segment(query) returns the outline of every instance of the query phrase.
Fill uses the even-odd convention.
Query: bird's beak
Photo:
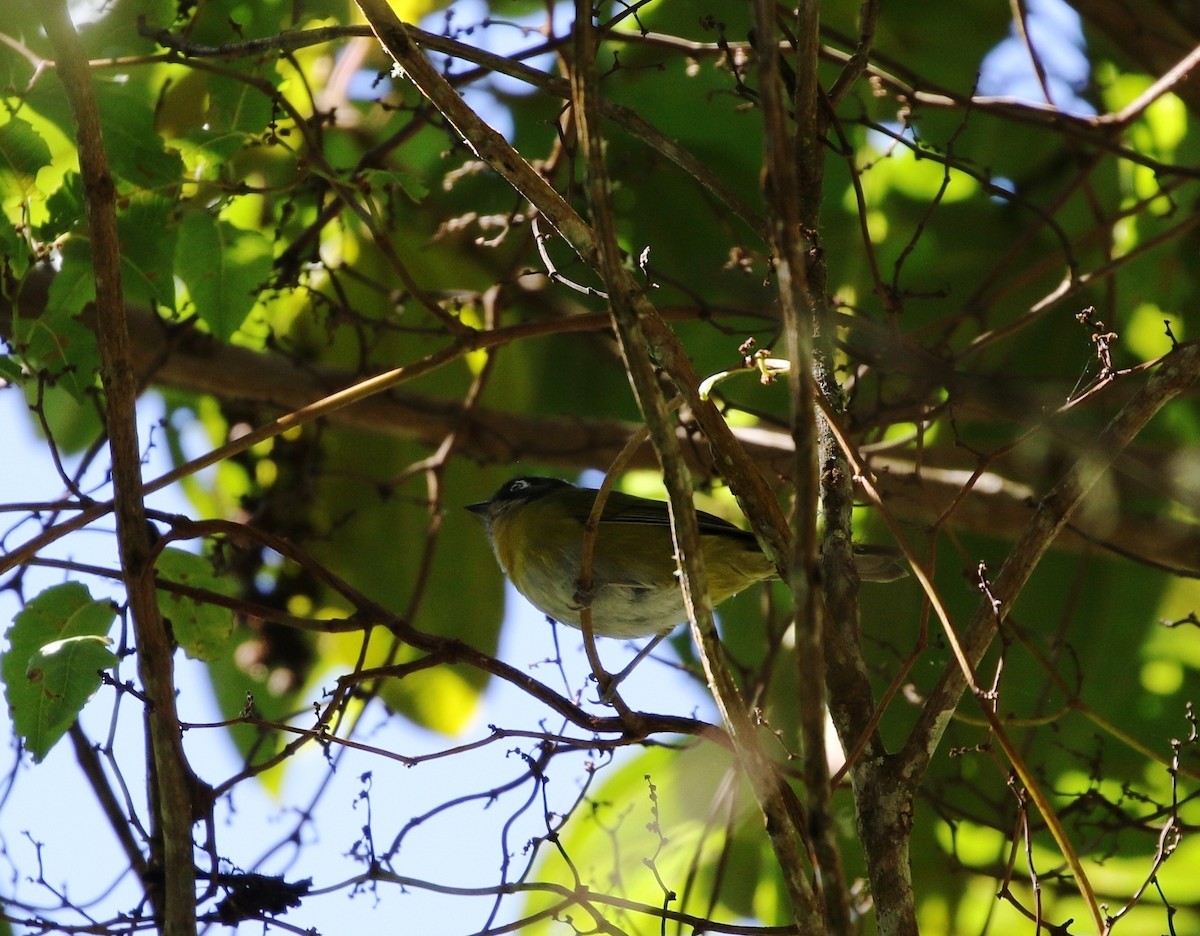
[[[490,508],[490,502],[481,502],[468,505],[465,506],[465,509],[481,517],[482,518],[487,516]]]

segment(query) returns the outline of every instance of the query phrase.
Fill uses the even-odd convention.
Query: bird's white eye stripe
[[[509,486],[510,492],[517,492],[525,490],[531,486],[527,480],[519,479],[511,482]]]

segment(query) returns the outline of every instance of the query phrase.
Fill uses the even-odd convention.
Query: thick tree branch
[[[790,433],[794,455],[788,471],[795,490],[790,518],[793,540],[788,582],[793,597],[792,618],[795,630],[799,720],[810,838],[819,870],[825,927],[832,934],[850,934],[850,901],[832,811],[830,779],[825,744],[825,609],[817,558],[817,507],[820,497],[817,460],[816,413],[813,396],[813,337],[817,308],[824,300],[809,277],[822,185],[820,130],[821,90],[817,83],[815,38],[819,28],[819,3],[801,3],[796,24],[796,74],[793,100],[786,100],[776,30],[777,6],[772,2],[761,0],[754,5],[759,54],[759,96],[764,129],[763,173],[773,262],[787,354]]]
[[[157,605],[151,547],[143,500],[141,460],[136,421],[136,386],[121,280],[121,260],[116,221],[116,192],[104,147],[98,109],[84,48],[71,21],[65,0],[53,0],[42,6],[42,21],[60,63],[58,70],[74,115],[95,278],[97,326],[101,358],[118,540],[127,598],[136,636],[138,672],[148,698],[149,794],[153,816],[152,864],[162,876],[161,891],[153,895],[163,933],[174,936],[196,933],[195,876],[192,835],[193,807],[191,793],[194,778],[184,756],[176,707],[173,671],[173,644]]]
[[[322,417],[331,424],[438,445],[450,431],[459,432],[459,453],[482,464],[510,464],[516,459],[574,471],[613,461],[639,426],[619,420],[511,413],[403,391],[396,386],[342,408],[326,410]],[[267,412],[296,412],[354,383],[355,374],[303,363],[275,351],[261,352],[222,343],[186,325],[170,327],[148,309],[126,308],[137,382],[210,395],[227,403],[258,404]],[[936,520],[950,530],[987,530],[994,536],[1016,538],[1027,522],[1036,479],[1021,484],[1007,480],[1003,463],[980,470],[962,451],[925,448],[918,463],[905,453],[873,455],[866,460],[878,476],[876,485],[896,520],[926,528]],[[1151,472],[1165,484],[1172,479],[1162,451],[1135,447],[1121,458],[1137,469],[1116,474],[1118,499],[1098,514],[1084,510],[1054,547],[1077,550],[1096,546],[1177,574],[1200,577],[1200,528],[1167,515],[1121,508],[1145,498],[1137,475]],[[983,419],[1010,418],[1042,408],[1015,384],[961,380],[948,374],[961,399],[956,412],[976,412]],[[723,426],[756,465],[777,476],[786,476],[794,447],[788,433],[773,428]],[[606,330],[611,326],[607,314],[597,312],[550,323],[523,323],[478,335],[481,345],[494,346],[550,332]],[[870,335],[863,331],[854,346],[880,365],[915,363],[928,377],[948,373],[945,366],[910,342],[886,357],[883,348],[869,349]],[[91,505],[70,521],[5,554],[0,571],[14,567],[47,543],[108,513],[108,505]],[[675,428],[690,468],[701,476],[719,475],[728,463],[713,458],[707,446],[697,446],[687,426]],[[21,317],[36,318],[45,307],[47,279],[27,278],[17,299]],[[671,362],[680,387],[696,387],[698,380],[685,357]],[[11,336],[13,309],[6,295],[0,293],[0,337]],[[658,468],[654,452],[643,447],[630,459],[631,468]],[[1133,382],[1126,378],[1109,392],[1121,396]],[[1115,514],[1121,542],[1110,541]],[[1074,448],[1081,440],[1062,438],[1065,448]],[[1006,400],[1005,412],[995,412],[994,402]],[[82,317],[94,327],[94,311]],[[839,328],[853,322],[842,317]]]

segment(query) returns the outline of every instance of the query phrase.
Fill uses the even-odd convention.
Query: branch
[[[173,645],[157,605],[149,530],[145,516],[136,419],[136,388],[121,280],[121,261],[116,222],[116,192],[102,138],[98,108],[82,42],[75,31],[64,0],[54,0],[42,7],[42,22],[60,63],[58,71],[77,125],[78,148],[95,276],[97,328],[101,358],[118,539],[125,586],[136,637],[139,676],[150,702],[147,709],[150,772],[148,792],[153,816],[152,863],[162,875],[162,893],[152,894],[163,932],[171,936],[196,934],[195,891],[191,786],[194,780],[182,748],[173,677]]]
[[[829,93],[828,99],[831,106],[836,106],[865,71],[869,65],[875,31],[881,9],[881,0],[861,0],[859,15],[859,40],[851,57],[846,63]]]
[[[977,665],[995,637],[999,625],[1016,600],[1042,556],[1060,534],[1085,496],[1150,420],[1166,403],[1190,387],[1200,372],[1200,344],[1182,345],[1164,359],[1162,365],[1124,406],[1049,493],[1038,504],[990,589],[1002,604],[1000,609],[982,601],[960,643],[971,665]],[[951,663],[931,693],[919,721],[907,743],[906,755],[916,758],[914,776],[924,773],[966,685],[963,674]]]
[[[699,400],[698,381],[677,339],[642,294],[639,285],[621,263],[605,262],[591,229],[553,187],[495,132],[473,112],[422,55],[405,28],[384,0],[359,0],[359,5],[387,50],[410,78],[476,152],[540,212],[589,267],[610,275],[610,288],[620,293],[644,328],[645,338],[658,351],[660,363],[671,373],[688,402],[694,406],[694,416],[719,452],[722,466],[736,494],[757,503],[759,523],[766,548],[777,562],[787,555],[788,530],[769,487],[758,468],[736,442],[712,402]],[[800,834],[796,817],[788,808],[782,784],[776,783],[769,792],[756,787],[761,806],[770,814],[769,828],[778,844]],[[678,506],[681,493],[677,478],[668,471],[668,487]],[[660,444],[673,445],[675,440],[652,426]],[[791,860],[784,866],[793,872],[801,866]],[[746,744],[754,744],[753,733],[742,739]],[[787,844],[789,852],[796,852],[795,842]],[[752,782],[761,781],[750,768]]]
[[[617,237],[599,115],[599,83],[595,68],[595,42],[591,0],[577,0],[575,27],[576,45],[571,77],[574,113],[580,146],[586,161],[588,186],[602,275],[610,298],[612,322],[633,390],[661,464],[668,495],[681,586],[693,636],[709,686],[763,815],[771,842],[792,903],[792,911],[801,932],[825,932],[822,915],[805,872],[805,830],[774,767],[758,740],[755,726],[728,665],[717,632],[707,582],[691,480],[654,368],[641,319],[659,317],[626,270]],[[823,745],[816,754],[824,762]]]
[[[768,210],[773,265],[787,351],[790,434],[794,453],[788,470],[795,489],[790,520],[793,538],[788,570],[795,632],[799,719],[809,829],[821,886],[825,925],[829,933],[848,934],[852,931],[849,899],[832,810],[830,777],[825,750],[825,630],[828,625],[817,559],[817,505],[821,497],[817,461],[816,415],[813,398],[813,337],[818,308],[825,303],[820,283],[811,281],[809,257],[814,254],[822,185],[821,96],[816,74],[819,7],[813,2],[800,4],[797,18],[795,95],[791,103],[784,98],[785,83],[776,35],[776,3],[760,0],[754,6],[759,52],[759,97],[764,128],[763,178]],[[796,136],[788,105],[794,107]]]
[[[328,423],[438,445],[449,432],[459,432],[459,453],[482,464],[510,464],[517,459],[574,470],[615,459],[639,425],[619,420],[515,414],[392,388],[344,407],[318,411]],[[301,363],[277,351],[262,352],[224,344],[186,324],[170,327],[151,311],[135,306],[126,308],[137,383],[172,387],[230,402],[251,402],[286,413],[295,412],[356,381],[353,373]],[[986,527],[998,536],[1016,538],[1028,519],[1034,487],[1008,480],[1001,471],[971,468],[957,451],[924,449],[918,463],[906,455],[874,455],[869,458],[881,495],[898,521],[926,526],[936,519],[949,529],[972,530]],[[955,388],[958,413],[978,411],[981,418],[1015,421],[1044,406],[1043,398],[1021,398],[1017,385],[1002,380],[961,377],[914,341],[874,336],[861,317],[838,316],[838,328],[851,327],[851,352],[882,372],[918,377],[922,389],[942,380]],[[1121,513],[1121,543],[1107,541],[1108,522],[1085,512],[1054,546],[1078,551],[1093,545],[1177,575],[1200,578],[1200,528],[1159,513]],[[719,453],[734,447],[770,474],[785,475],[794,449],[789,434],[764,426],[728,426],[718,415],[704,427],[711,447]],[[478,346],[492,347],[553,332],[601,330],[611,327],[607,313],[588,313],[548,322],[522,323],[476,335]],[[16,567],[49,543],[110,513],[112,504],[77,504],[81,512],[2,555],[0,573]],[[669,328],[655,337],[663,363],[697,415],[699,381],[686,357],[671,351]],[[699,475],[734,474],[734,468],[695,444],[690,428],[680,425],[676,430],[691,469]],[[42,314],[51,277],[34,274],[22,281],[15,314],[32,319]],[[1135,448],[1125,458],[1154,472],[1168,472],[1161,451]],[[0,337],[11,337],[13,309],[7,294],[0,290]],[[629,468],[658,468],[653,452],[643,447],[630,459]],[[1123,504],[1143,497],[1117,476]],[[764,514],[752,498],[742,507],[750,518]],[[1074,448],[1089,441],[1062,436],[1062,444]],[[95,327],[94,308],[82,313],[83,323]],[[1123,393],[1127,380],[1108,392]],[[1045,428],[1057,437],[1062,433],[1052,424]]]
[[[1041,500],[974,616],[965,634],[959,639],[949,628],[949,620],[942,618],[957,657],[946,668],[927,701],[903,751],[904,775],[914,789],[927,769],[964,690],[970,685],[977,694],[981,692],[972,675],[1042,556],[1063,529],[1077,507],[1118,456],[1163,406],[1194,383],[1200,371],[1200,345],[1191,344],[1174,351],[1100,434],[1094,446],[1081,456],[1052,490]],[[1061,848],[1099,933],[1105,931],[1099,907],[1083,869],[1053,813],[1042,808],[1043,816]],[[1010,759],[1019,770],[1018,760]]]

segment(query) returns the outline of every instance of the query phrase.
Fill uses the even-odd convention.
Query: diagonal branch
[[[966,656],[972,666],[977,665],[995,637],[1000,623],[1013,605],[1043,555],[1066,526],[1081,501],[1150,420],[1171,399],[1188,389],[1200,374],[1200,344],[1183,345],[1163,359],[1162,364],[1103,430],[1094,443],[1072,466],[1066,474],[1038,504],[990,589],[1001,603],[999,608],[982,601],[961,641]],[[923,775],[966,685],[964,674],[951,663],[934,688],[904,751],[913,760],[914,778]]]
[[[599,84],[595,69],[595,40],[591,0],[577,0],[575,28],[576,46],[571,78],[575,116],[581,148],[586,159],[590,201],[598,245],[601,270],[610,298],[612,320],[629,378],[662,467],[667,488],[681,585],[693,636],[711,690],[742,767],[765,818],[767,830],[792,903],[792,911],[801,932],[823,932],[822,914],[805,871],[805,837],[798,810],[789,809],[789,796],[760,742],[747,706],[737,686],[717,634],[712,604],[708,597],[707,580],[697,518],[693,504],[691,480],[656,376],[641,322],[643,312],[658,316],[647,301],[633,301],[642,291],[629,281],[618,242],[599,118]],[[818,755],[824,760],[823,746]]]
[[[359,5],[382,44],[400,68],[432,102],[475,152],[537,209],[590,268],[601,269],[592,230],[549,182],[471,109],[423,55],[385,0],[359,0]],[[656,348],[657,362],[672,377],[708,441],[717,453],[720,469],[754,528],[768,556],[782,568],[790,549],[788,527],[772,490],[755,461],[748,456],[713,403],[699,396],[700,380],[677,337],[640,293],[640,288],[628,271],[621,269],[622,284],[643,316],[642,324],[647,340]]]
[[[399,66],[481,157],[533,204],[587,265],[606,276],[606,285],[628,305],[624,313],[643,327],[645,341],[654,350],[661,365],[670,373],[717,451],[735,494],[753,501],[758,510],[748,511],[752,518],[768,518],[759,531],[768,552],[782,566],[789,551],[787,526],[763,475],[737,443],[713,403],[699,398],[699,382],[680,344],[645,296],[617,253],[602,251],[590,227],[546,180],[473,112],[423,56],[402,24],[384,0],[359,0],[359,4],[380,40]],[[767,760],[750,728],[741,732],[738,745],[761,805],[769,817],[768,828],[780,852],[796,904],[793,911],[807,922],[813,920],[812,899],[803,895],[807,885],[799,858],[803,833],[798,815],[788,802],[784,785],[776,781],[765,787]],[[668,469],[668,487],[677,506],[687,489],[687,476]],[[650,425],[656,442],[674,449],[675,437],[662,432],[664,425]],[[734,719],[748,719],[744,708],[730,713]],[[675,510],[675,524],[684,522]],[[651,421],[653,408],[645,414]]]
[[[965,689],[981,692],[972,675],[1044,553],[1066,526],[1076,508],[1122,452],[1160,409],[1194,383],[1200,373],[1200,344],[1190,344],[1176,349],[1109,423],[1088,452],[1079,458],[1052,490],[1040,502],[982,602],[962,638],[947,630],[956,654],[929,695],[917,723],[903,750],[904,777],[913,790],[921,781]],[[1066,841],[1056,817],[1043,807],[1042,812],[1060,846],[1099,932],[1105,932],[1101,911],[1077,856]],[[996,734],[1016,769],[1020,766],[1004,736]],[[1032,778],[1022,777],[1028,787]]]

